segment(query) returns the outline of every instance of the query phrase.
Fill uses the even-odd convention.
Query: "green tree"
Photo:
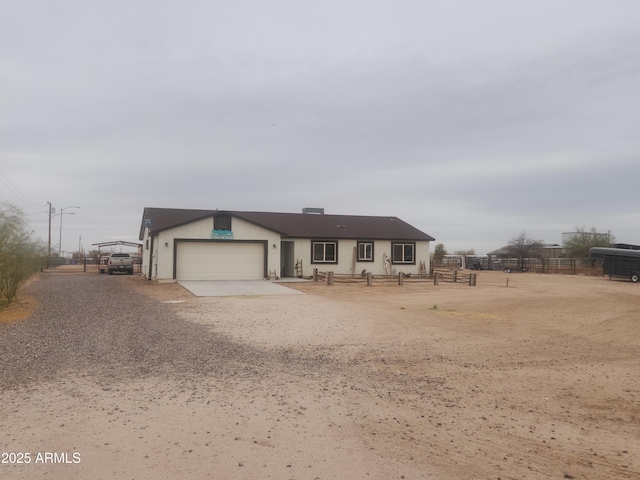
[[[509,253],[511,255],[518,258],[519,267],[524,267],[524,259],[527,258],[537,257],[541,252],[544,246],[543,241],[532,239],[524,231],[513,237],[507,244],[506,249]]]
[[[435,245],[434,254],[434,259],[437,260],[442,260],[447,253],[447,251],[443,243],[439,243]]]
[[[27,231],[25,216],[22,210],[12,204],[6,203],[0,203],[0,304],[9,305],[13,300],[21,283],[42,267],[45,253],[44,245],[31,239],[31,234]]]
[[[566,241],[564,246],[566,249],[567,255],[571,258],[588,258],[591,247],[609,247],[615,242],[615,238],[609,233],[598,233],[595,227],[593,227],[588,231],[583,227],[579,228],[576,228],[576,232]]]

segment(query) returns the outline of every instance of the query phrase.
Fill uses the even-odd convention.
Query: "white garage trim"
[[[220,240],[176,239],[174,243],[174,279],[181,280],[243,280],[264,279],[267,275],[267,241]]]

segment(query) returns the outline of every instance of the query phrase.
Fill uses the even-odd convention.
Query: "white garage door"
[[[179,242],[177,246],[176,276],[178,280],[251,280],[264,278],[264,245],[260,243],[226,242]]]

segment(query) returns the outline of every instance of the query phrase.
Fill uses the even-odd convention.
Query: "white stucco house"
[[[142,271],[147,278],[159,281],[200,280],[242,280],[287,277],[310,277],[315,269],[343,274],[360,274],[364,271],[379,275],[401,272],[415,274],[429,270],[430,243],[434,238],[396,217],[337,215],[324,214],[324,209],[304,209],[302,213],[285,213],[153,208],[144,208],[139,238],[143,242]]]

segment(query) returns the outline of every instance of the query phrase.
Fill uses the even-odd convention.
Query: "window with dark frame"
[[[359,262],[374,262],[374,243],[372,242],[359,241],[357,244],[357,252],[358,258],[357,256]]]
[[[337,242],[333,241],[312,241],[312,263],[337,263]]]
[[[231,231],[231,215],[222,214],[214,217],[214,230],[223,231]]]
[[[415,264],[415,243],[392,243],[392,264]]]

